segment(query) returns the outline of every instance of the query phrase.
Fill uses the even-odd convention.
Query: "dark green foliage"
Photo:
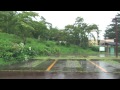
[[[118,32],[116,33],[116,27],[115,22],[113,23],[111,18],[111,23],[113,24],[108,25],[108,26],[105,31],[104,38],[106,38],[106,37],[110,39],[112,39],[116,38],[116,34],[119,34],[118,35],[118,41],[120,44],[120,23],[119,25],[120,21],[120,20],[117,20],[117,24],[118,22],[117,26]],[[120,14],[116,14],[119,16],[120,16]],[[113,18],[114,18],[114,17],[113,16]]]
[[[90,46],[92,47],[88,47],[93,51],[94,51],[98,52],[99,50],[99,46]]]
[[[15,61],[22,62],[30,59],[37,55],[40,56],[46,56],[63,54],[76,53],[81,53],[79,54],[87,53],[83,50],[85,49],[89,51],[86,52],[94,53],[87,48],[88,46],[88,34],[91,34],[91,30],[95,29],[99,30],[98,29],[97,25],[93,24],[94,25],[87,25],[87,24],[83,22],[83,18],[79,17],[78,17],[73,25],[67,25],[64,30],[63,28],[62,30],[57,28],[52,27],[52,24],[46,21],[47,20],[43,17],[38,15],[38,13],[29,11],[0,11],[0,58],[5,61],[7,62],[10,61]],[[23,48],[20,44],[21,42],[25,44]],[[40,20],[35,20],[36,16],[38,18],[40,18]],[[92,50],[98,51],[97,50],[92,48]],[[60,44],[59,41],[62,41]],[[31,49],[28,48],[31,47]]]
[[[70,44],[73,44],[79,46],[83,48],[87,48],[89,44],[88,43],[88,35],[90,35],[94,37],[95,36],[91,35],[91,31],[94,29],[98,30],[95,32],[98,32],[99,31],[97,26],[96,24],[90,25],[84,22],[84,19],[80,17],[77,17],[74,24],[73,25],[69,25],[65,26],[65,29],[60,29],[52,27],[52,24],[46,21],[46,19],[42,16],[40,17],[38,13],[29,11],[0,11],[0,31],[11,34],[14,34],[18,36],[23,40],[21,41],[25,44],[30,42],[26,40],[28,37],[33,38],[35,38],[39,40],[40,41],[54,41],[58,42],[60,41],[65,41]],[[60,45],[67,46],[65,45],[67,44],[62,42]],[[16,43],[20,43],[19,39],[17,42],[17,40],[13,42]],[[36,17],[40,19],[36,21],[35,19]],[[48,46],[49,48],[49,45]]]
[[[88,25],[89,24],[82,22],[85,20],[83,18],[79,17],[77,17],[75,23],[73,25],[69,25],[65,26],[65,31],[67,34],[66,33],[67,38],[66,36],[66,41],[71,44],[73,44],[81,47],[85,49],[89,47],[89,43],[87,42],[89,42],[89,38],[88,37],[90,36],[95,39],[94,35],[91,33],[94,28],[97,34],[99,31],[98,26],[96,24]]]
[[[3,58],[4,61],[11,61],[16,60],[20,62],[25,61],[25,55],[26,55],[28,59],[33,57],[34,55],[35,57],[35,52],[32,48],[32,50],[29,50],[29,48],[25,46],[26,47],[22,47],[20,44],[20,43],[22,40],[17,36],[11,34],[1,33],[0,34],[0,58]]]
[[[48,47],[54,47],[55,46],[55,42],[50,41],[46,41],[48,42],[45,42],[45,45]]]

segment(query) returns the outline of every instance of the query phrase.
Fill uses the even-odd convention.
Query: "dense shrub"
[[[93,51],[97,51],[98,53],[99,49],[99,46],[90,46],[92,47],[88,47]]]
[[[33,49],[29,50],[29,48],[24,46],[21,46],[21,44],[13,43],[9,43],[9,44],[5,42],[1,42],[0,45],[0,58],[3,58],[5,62],[6,61],[16,60],[22,62],[20,61],[25,61],[26,55],[28,59],[32,58],[35,54],[35,51]]]
[[[55,42],[50,41],[46,41],[45,44],[47,47],[54,47],[55,46]]]

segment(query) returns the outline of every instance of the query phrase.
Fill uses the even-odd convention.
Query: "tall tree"
[[[75,23],[73,25],[69,25],[65,26],[65,30],[68,34],[66,35],[70,38],[66,40],[68,40],[68,42],[72,42],[70,43],[78,45],[84,48],[88,47],[89,43],[89,42],[88,38],[90,34],[93,38],[95,38],[93,34],[91,33],[93,29],[96,29],[96,33],[98,30],[98,26],[95,24],[91,25],[87,25],[89,24],[84,23],[84,19],[80,17],[77,17]]]
[[[115,39],[116,38],[116,34],[115,30],[116,28],[115,27],[115,23],[111,22],[113,23],[109,25],[108,26],[105,31],[104,38],[108,37],[110,39]],[[117,26],[118,30],[118,42],[120,42],[120,20],[117,20],[118,24]],[[117,15],[120,16],[119,12]],[[113,18],[114,18],[114,17],[113,16]],[[112,20],[111,19],[111,21],[112,21]]]
[[[18,13],[15,18],[14,20],[16,21],[14,29],[15,31],[16,29],[15,34],[16,34],[20,36],[23,40],[24,44],[26,43],[26,37],[30,35],[33,30],[35,30],[34,27],[31,26],[30,23],[33,22],[33,17],[34,19],[37,15],[38,17],[38,14],[34,12],[28,11],[30,12],[24,11],[19,13]]]
[[[12,26],[14,26],[14,18],[16,14],[16,11],[0,11],[0,29],[4,32],[8,33],[12,33]]]

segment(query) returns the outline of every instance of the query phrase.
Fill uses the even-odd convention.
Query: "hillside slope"
[[[77,46],[73,45],[68,46],[62,45],[57,45],[59,44],[53,41],[44,41],[31,38],[27,38],[27,42],[26,45],[22,46],[21,47],[21,42],[22,42],[21,38],[15,35],[11,34],[4,33],[0,33],[0,60],[4,61],[19,62],[26,60],[28,60],[33,57],[38,56],[45,56],[58,55],[65,54],[63,55],[74,54],[93,54],[97,53],[95,52],[90,49],[83,49]]]

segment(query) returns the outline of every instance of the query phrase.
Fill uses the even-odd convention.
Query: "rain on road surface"
[[[0,72],[0,78],[7,79],[11,78],[16,79],[120,79],[120,62],[119,62],[116,64],[115,64],[108,62],[97,60],[88,60],[70,59],[66,59],[68,60],[62,59],[58,59],[60,60],[38,60],[32,61],[26,64],[22,65],[13,66],[5,67],[5,68],[3,67]]]

